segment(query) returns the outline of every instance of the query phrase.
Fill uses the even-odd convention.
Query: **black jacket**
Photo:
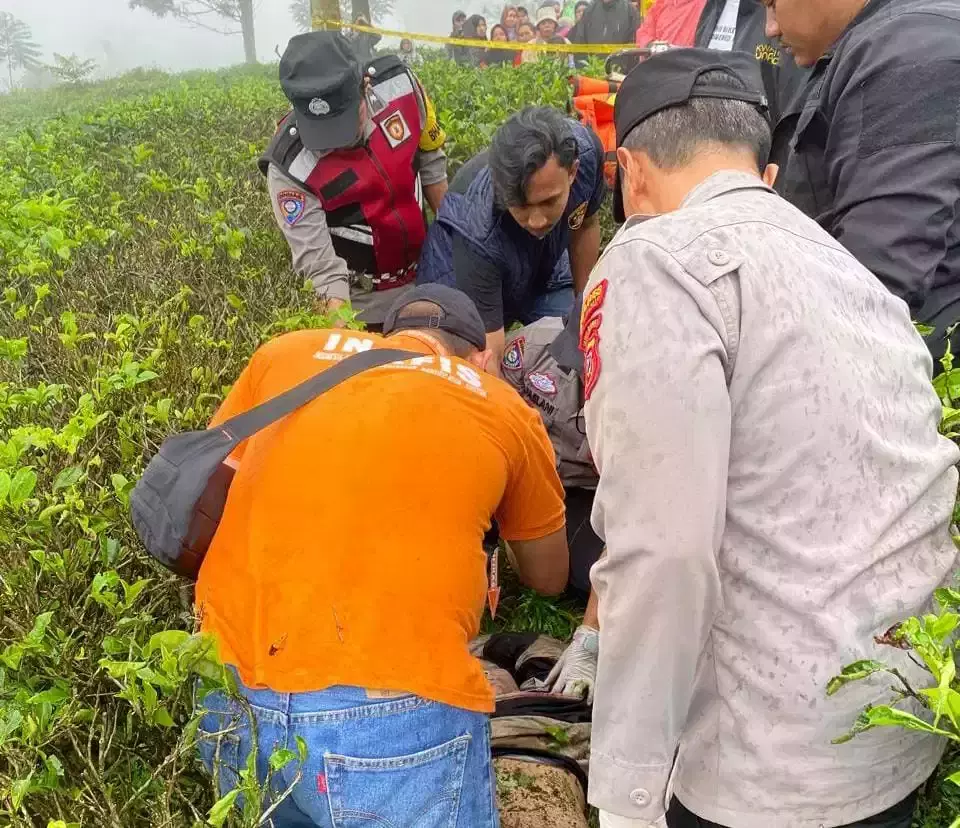
[[[939,328],[934,339],[927,340],[935,357],[943,352],[943,329],[960,318],[960,5],[954,0],[872,0],[816,65],[807,85],[805,102],[792,107],[777,127],[773,144],[788,159],[777,188],[794,204],[815,219],[883,282],[893,293],[907,301],[917,320]]]
[[[738,14],[737,29],[734,39],[734,49],[753,54],[760,63],[765,89],[769,101],[772,124],[776,124],[780,116],[801,92],[808,76],[808,71],[797,66],[791,55],[783,50],[777,41],[766,37],[764,30],[766,11],[760,0],[741,0]],[[694,46],[708,48],[726,0],[707,0],[698,24]]]
[[[634,43],[636,31],[640,24],[639,12],[628,0],[614,0],[608,3],[603,0],[594,0],[586,10],[580,22],[575,25],[568,35],[568,39],[573,43],[588,44],[599,44]]]

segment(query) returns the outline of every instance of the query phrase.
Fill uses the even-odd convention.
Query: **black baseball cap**
[[[713,98],[742,101],[753,104],[767,117],[768,105],[758,61],[749,54],[741,52],[723,52],[700,48],[676,48],[653,54],[634,68],[625,78],[617,94],[615,106],[616,137],[618,149],[632,129],[652,115],[666,108],[683,104],[694,98]],[[696,85],[700,76],[711,71],[720,71],[740,80],[745,89],[737,89],[721,84]],[[614,196],[614,217],[619,222],[625,221],[621,184],[621,172],[618,164]]]
[[[466,293],[439,283],[417,285],[407,292],[392,305],[386,316],[383,326],[383,333],[388,334],[411,329],[438,329],[460,337],[482,351],[486,348],[486,330],[475,303]],[[398,317],[403,309],[416,302],[430,302],[440,307],[440,313],[423,316]]]
[[[282,89],[293,107],[301,140],[306,148],[319,152],[350,146],[357,142],[359,134],[362,72],[360,65],[349,42],[340,32],[316,31],[295,36],[290,41],[280,61],[279,74]]]

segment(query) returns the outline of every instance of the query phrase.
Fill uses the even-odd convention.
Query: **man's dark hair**
[[[559,165],[570,171],[578,158],[578,147],[570,120],[557,110],[549,107],[528,107],[510,117],[494,134],[489,153],[489,161],[496,202],[502,208],[526,204],[525,190],[531,176],[543,167],[551,157],[555,156]]]
[[[517,9],[518,14],[523,13],[523,14],[527,14],[529,17],[529,14],[526,8],[522,6],[518,6]]]
[[[771,131],[767,119],[754,105],[747,102],[727,99],[694,97],[682,104],[656,112],[632,129],[621,143],[628,150],[645,152],[656,166],[665,169],[674,169],[687,165],[699,151],[709,146],[737,147],[751,152],[761,170],[767,163],[771,148]],[[693,91],[700,85],[725,86],[742,91],[747,87],[740,79],[722,70],[712,70],[699,77]]]
[[[420,329],[441,341],[453,355],[464,359],[479,351],[476,347],[466,340],[452,333],[436,328]],[[425,301],[417,301],[403,307],[396,316],[398,324],[404,319],[419,317],[442,316],[443,312],[442,308],[433,302]]]

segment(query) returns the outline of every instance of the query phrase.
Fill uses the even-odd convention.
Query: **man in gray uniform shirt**
[[[771,146],[761,82],[754,58],[690,48],[657,54],[627,76],[616,103],[620,204],[629,217],[590,276],[581,322],[587,435],[600,476],[592,520],[608,551],[591,573],[599,599],[600,633],[589,792],[605,827],[665,825],[675,828],[829,828],[851,825],[909,828],[917,789],[933,772],[945,747],[939,738],[893,728],[876,729],[836,746],[866,705],[890,701],[889,682],[878,675],[826,697],[827,680],[855,659],[883,659],[919,685],[929,680],[907,654],[874,641],[903,617],[924,612],[936,588],[952,579],[958,556],[948,532],[957,489],[957,448],[937,431],[942,407],[929,382],[932,360],[911,322],[907,308],[826,231],[771,190],[772,174],[760,175]]]
[[[555,451],[557,468],[565,493],[567,540],[570,556],[570,580],[567,593],[581,600],[589,598],[583,620],[547,680],[547,686],[555,693],[592,699],[596,677],[598,630],[596,595],[590,589],[589,572],[603,552],[603,544],[592,529],[590,519],[597,482],[597,473],[590,453],[583,416],[583,356],[578,347],[582,299],[582,295],[575,299],[573,309],[567,318],[545,317],[508,335],[500,369],[501,376],[540,414]]]

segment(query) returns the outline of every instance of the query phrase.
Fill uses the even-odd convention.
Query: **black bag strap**
[[[414,358],[423,355],[398,349],[372,349],[348,357],[334,366],[323,371],[282,394],[224,422],[218,428],[236,442],[241,442],[301,407],[342,382],[366,370],[394,362]]]

